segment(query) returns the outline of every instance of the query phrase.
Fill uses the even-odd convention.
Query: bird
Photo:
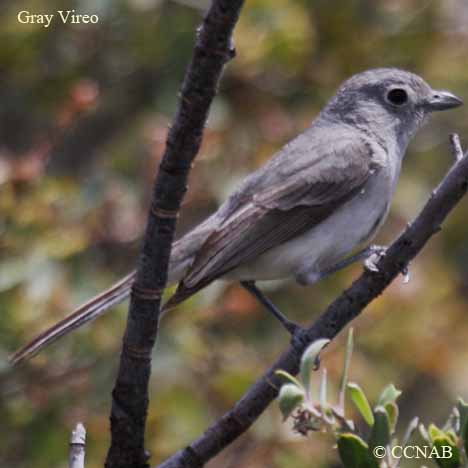
[[[301,328],[287,318],[263,294],[255,282],[279,279],[293,279],[302,285],[311,285],[355,261],[363,259],[368,270],[376,271],[375,257],[384,254],[385,247],[369,244],[386,219],[400,174],[402,161],[410,141],[432,113],[458,107],[463,103],[460,98],[445,90],[435,90],[421,77],[411,72],[396,68],[376,68],[357,73],[345,81],[306,130],[290,141],[262,166],[246,177],[211,216],[173,243],[168,270],[168,285],[177,285],[175,292],[164,306],[164,310],[174,307],[216,280],[238,281],[279,319],[292,336]],[[14,353],[10,359],[14,365],[32,356],[61,336],[99,316],[130,295],[135,275],[133,271],[107,290],[92,299]]]

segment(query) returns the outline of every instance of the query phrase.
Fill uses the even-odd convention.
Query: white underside
[[[390,164],[383,168],[370,179],[364,189],[356,196],[337,210],[333,215],[306,233],[277,247],[272,249],[253,261],[234,270],[226,275],[225,279],[247,280],[251,279],[262,280],[271,280],[308,275],[310,284],[314,282],[313,277],[319,278],[322,270],[333,265],[353,251],[357,247],[369,242],[374,236],[386,218],[399,174],[401,162],[397,157],[398,164]]]
[[[274,280],[307,276],[307,283],[312,283],[320,277],[320,272],[344,258],[359,246],[369,242],[375,235],[387,216],[401,168],[401,158],[405,148],[401,148],[392,148],[394,154],[390,158],[386,153],[382,158],[382,167],[371,176],[362,191],[325,220],[304,234],[268,251],[251,262],[238,267],[221,278],[231,280]],[[182,279],[193,260],[193,255],[180,254],[185,249],[197,253],[199,242],[189,242],[183,247],[184,238],[180,244],[174,246],[169,273],[169,283],[174,284]],[[195,230],[203,234],[204,226],[210,226],[209,219]]]

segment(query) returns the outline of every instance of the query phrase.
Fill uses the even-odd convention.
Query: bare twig
[[[420,252],[432,235],[439,231],[442,223],[448,214],[466,193],[468,188],[468,158],[466,155],[455,162],[417,217],[393,243],[377,264],[378,272],[364,271],[356,281],[328,306],[324,313],[307,330],[307,339],[301,351],[290,346],[263,376],[257,380],[231,410],[224,415],[186,448],[178,452],[158,467],[163,468],[201,467],[249,428],[275,398],[281,385],[280,379],[275,373],[277,369],[282,369],[293,375],[297,374],[299,368],[300,356],[308,344],[320,338],[332,339],[393,281],[415,256]],[[451,137],[452,151],[457,151],[457,138]]]
[[[77,423],[76,427],[72,432],[70,440],[69,465],[69,468],[84,468],[85,453],[86,431],[82,423]]]
[[[460,161],[463,157],[463,152],[460,141],[459,137],[457,134],[453,133],[454,134],[450,134],[450,136],[451,150],[454,157],[455,161]]]
[[[187,179],[193,160],[199,149],[210,104],[216,93],[219,79],[224,65],[235,54],[231,42],[231,35],[244,0],[214,0],[199,29],[192,59],[185,76],[182,86],[178,109],[166,143],[166,147],[156,180],[135,281],[133,285],[128,317],[123,343],[118,374],[113,393],[111,416],[111,444],[106,461],[107,468],[126,467],[138,468],[147,466],[148,456],[144,449],[144,436],[148,403],[148,385],[151,369],[151,353],[157,337],[161,296],[167,280],[167,271],[178,212],[187,187]]]

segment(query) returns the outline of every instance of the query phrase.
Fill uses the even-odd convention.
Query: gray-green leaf
[[[464,447],[466,453],[468,454],[468,404],[460,398],[458,401],[457,406],[460,416],[460,433],[459,435]]]
[[[301,360],[300,369],[301,379],[307,391],[309,391],[310,385],[310,376],[312,371],[316,366],[319,355],[322,350],[330,341],[329,339],[322,338],[315,341],[307,348],[302,356]]]
[[[369,451],[368,445],[357,435],[350,433],[344,433],[339,435],[337,443],[339,455],[345,468],[378,468],[378,464]]]
[[[358,384],[351,382],[347,386],[350,393],[351,399],[362,416],[366,422],[369,426],[373,426],[374,422],[374,417],[370,406],[367,398],[363,391]]]
[[[281,387],[279,395],[279,407],[282,413],[284,420],[286,420],[293,410],[303,402],[305,394],[303,388],[299,387],[294,384],[286,384]]]
[[[395,402],[398,397],[400,396],[402,392],[395,387],[394,384],[389,384],[384,388],[379,397],[377,405],[380,406],[384,406],[384,407],[389,403]]]
[[[354,342],[354,335],[353,328],[350,328],[348,335],[345,356],[344,362],[343,369],[340,381],[339,394],[339,406],[344,414],[345,393],[348,380],[349,369],[353,350]]]
[[[390,424],[390,431],[392,434],[395,432],[397,421],[398,421],[399,409],[396,403],[394,402],[389,402],[391,403],[387,403],[384,407],[387,413]]]
[[[451,438],[446,435],[435,437],[433,441],[433,449],[437,450],[438,457],[433,457],[439,467],[444,468],[457,468],[461,467],[461,463],[460,452],[457,446],[453,444]]]
[[[383,407],[379,406],[374,411],[374,422],[369,439],[369,447],[372,452],[373,447],[380,446],[386,447],[390,442],[390,423],[387,411]]]
[[[402,446],[406,446],[417,429],[419,424],[419,419],[418,417],[414,417],[410,422],[408,425],[402,440]],[[424,428],[421,424],[420,428],[421,434],[424,440],[428,442],[427,434]]]
[[[283,378],[284,381],[287,382],[297,385],[298,387],[302,387],[301,383],[293,376],[284,370],[280,369],[275,371],[275,375],[276,375]]]

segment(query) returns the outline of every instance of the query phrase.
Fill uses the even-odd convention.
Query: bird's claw
[[[378,273],[379,271],[377,264],[380,260],[380,259],[384,257],[386,253],[387,247],[383,246],[375,245],[369,246],[369,255],[364,261],[364,267],[367,271],[371,272]]]
[[[385,255],[388,247],[376,245],[371,245],[369,248],[369,255],[364,261],[364,267],[368,272],[378,273],[379,271],[377,264]],[[403,284],[408,284],[411,278],[411,274],[409,269],[409,265],[402,268],[401,273],[403,277]]]
[[[407,264],[401,271],[402,276],[403,274],[403,284],[408,284],[411,278],[411,274],[409,268],[409,267]]]

